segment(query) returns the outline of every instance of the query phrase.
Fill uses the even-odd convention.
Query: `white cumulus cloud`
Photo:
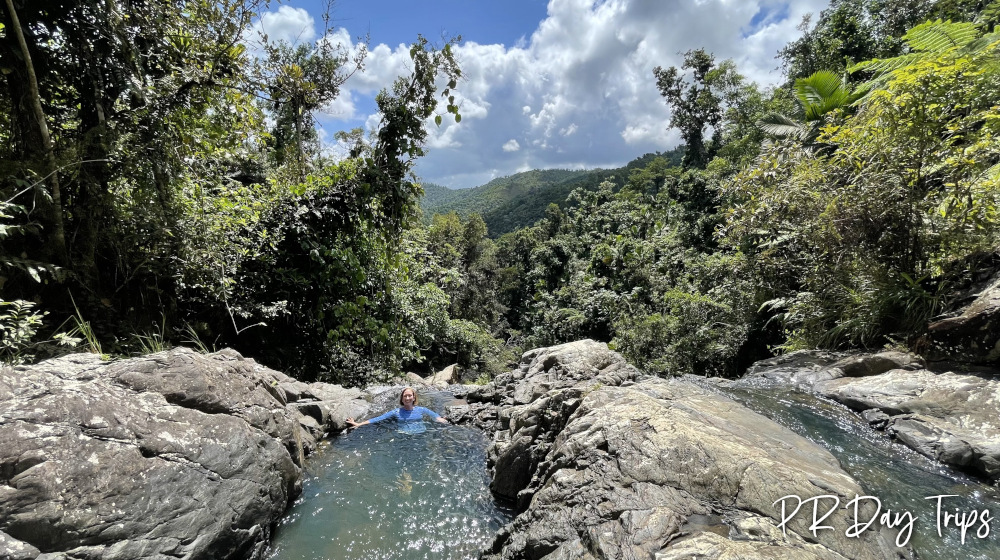
[[[454,93],[463,118],[460,124],[445,118],[442,127],[431,126],[427,152],[415,170],[427,181],[458,187],[475,186],[495,177],[533,168],[617,167],[646,152],[669,149],[679,144],[679,134],[668,129],[669,110],[656,89],[652,71],[655,66],[681,66],[686,51],[703,47],[719,60],[733,59],[741,73],[765,87],[783,81],[775,56],[782,46],[802,33],[796,29],[804,14],[817,13],[828,5],[828,0],[698,0],[549,0],[547,15],[532,33],[513,47],[465,42],[454,49],[464,75]],[[344,89],[352,95],[329,109],[339,111],[343,117],[375,125],[378,116],[357,112],[374,111],[370,97],[411,68],[407,45],[379,45],[371,47],[364,72],[353,76]],[[262,23],[289,30],[301,15],[281,7],[273,20],[262,18]],[[346,30],[337,38],[353,48]],[[276,16],[285,15],[280,27]],[[369,99],[366,110],[360,99]]]
[[[305,9],[283,5],[275,12],[267,12],[263,14],[257,24],[257,30],[267,35],[270,41],[283,40],[292,44],[312,40],[316,37],[315,20]]]

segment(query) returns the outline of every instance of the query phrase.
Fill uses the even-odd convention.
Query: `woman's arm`
[[[353,417],[346,418],[346,422],[349,426],[348,430],[356,428],[360,426],[366,425],[372,423],[368,420],[360,422],[356,422]]]
[[[393,409],[379,416],[360,422],[356,422],[353,417],[346,418],[346,422],[349,424],[351,429],[370,424],[375,424],[396,416],[398,415],[398,409]]]

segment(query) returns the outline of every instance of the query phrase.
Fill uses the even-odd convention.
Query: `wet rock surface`
[[[927,369],[921,359],[913,355],[891,352],[876,354],[862,354],[839,359],[814,353],[795,353],[787,357],[760,362],[751,369],[748,377],[795,385],[835,400],[861,413],[869,424],[926,456],[964,471],[975,473],[991,482],[1000,481],[1000,378],[995,371],[982,369],[970,373],[939,368]]]
[[[527,352],[518,369],[468,393],[462,421],[493,429],[495,442],[489,450],[494,493],[513,502],[520,514],[498,534],[491,548],[484,553],[484,559],[543,558],[896,558],[907,553],[891,544],[892,536],[873,532],[851,540],[843,536],[845,519],[832,523],[840,530],[810,533],[805,520],[793,520],[783,532],[774,502],[787,495],[813,496],[832,493],[847,501],[863,491],[827,451],[733,401],[689,381],[646,378],[604,345],[590,340]]]
[[[0,558],[254,558],[262,555],[274,524],[301,489],[301,458],[326,430],[335,429],[345,416],[365,414],[368,406],[359,393],[332,386],[304,386],[229,350],[206,356],[181,348],[144,357],[109,363],[89,354],[72,355],[28,367],[0,370]],[[314,403],[317,417],[306,416],[293,404]]]

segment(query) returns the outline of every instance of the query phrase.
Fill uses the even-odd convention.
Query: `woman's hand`
[[[349,426],[348,430],[349,429],[353,429],[366,424],[369,424],[369,421],[366,420],[362,422],[356,422],[353,417],[346,418],[346,422]]]

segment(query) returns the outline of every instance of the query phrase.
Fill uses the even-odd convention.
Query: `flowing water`
[[[886,435],[871,428],[857,415],[839,404],[789,389],[752,387],[748,384],[738,384],[723,391],[748,407],[828,449],[839,461],[843,469],[855,478],[868,493],[881,501],[881,511],[891,510],[895,514],[908,511],[915,517],[910,544],[919,558],[931,560],[995,560],[1000,558],[1000,500],[998,489],[956,472],[888,439]],[[977,519],[966,531],[963,544],[960,530],[953,521],[938,534],[938,500],[926,498],[941,495],[955,495],[941,500],[943,513],[965,515],[967,525],[976,511]],[[982,513],[987,508],[991,517],[989,534],[981,538],[976,533],[983,530]]]
[[[356,429],[328,441],[307,463],[303,494],[277,529],[270,558],[275,560],[308,559],[471,559],[491,543],[497,530],[512,518],[512,512],[496,504],[489,493],[485,461],[486,438],[472,428],[426,422],[422,433],[407,434],[390,422]],[[881,511],[910,512],[916,519],[909,544],[922,560],[992,560],[1000,558],[1000,497],[996,488],[955,472],[889,440],[884,433],[873,430],[854,413],[836,403],[789,389],[738,384],[721,389],[737,401],[827,448],[869,494],[881,500]],[[925,498],[941,495],[955,495],[942,500],[942,513],[965,515],[967,524],[975,511],[980,518],[985,509],[990,511],[989,534],[982,538],[983,521],[972,523],[963,538],[954,520],[938,534],[936,501]],[[445,392],[421,392],[421,404],[440,412],[452,397]]]
[[[307,559],[472,559],[491,543],[496,532],[513,517],[510,512],[495,503],[488,489],[485,450],[489,442],[477,429],[425,421],[419,433],[404,433],[397,424],[391,421],[358,428],[332,439],[308,460],[302,494],[277,529],[270,558],[276,560]],[[420,391],[420,404],[440,413],[451,398],[448,393]]]

